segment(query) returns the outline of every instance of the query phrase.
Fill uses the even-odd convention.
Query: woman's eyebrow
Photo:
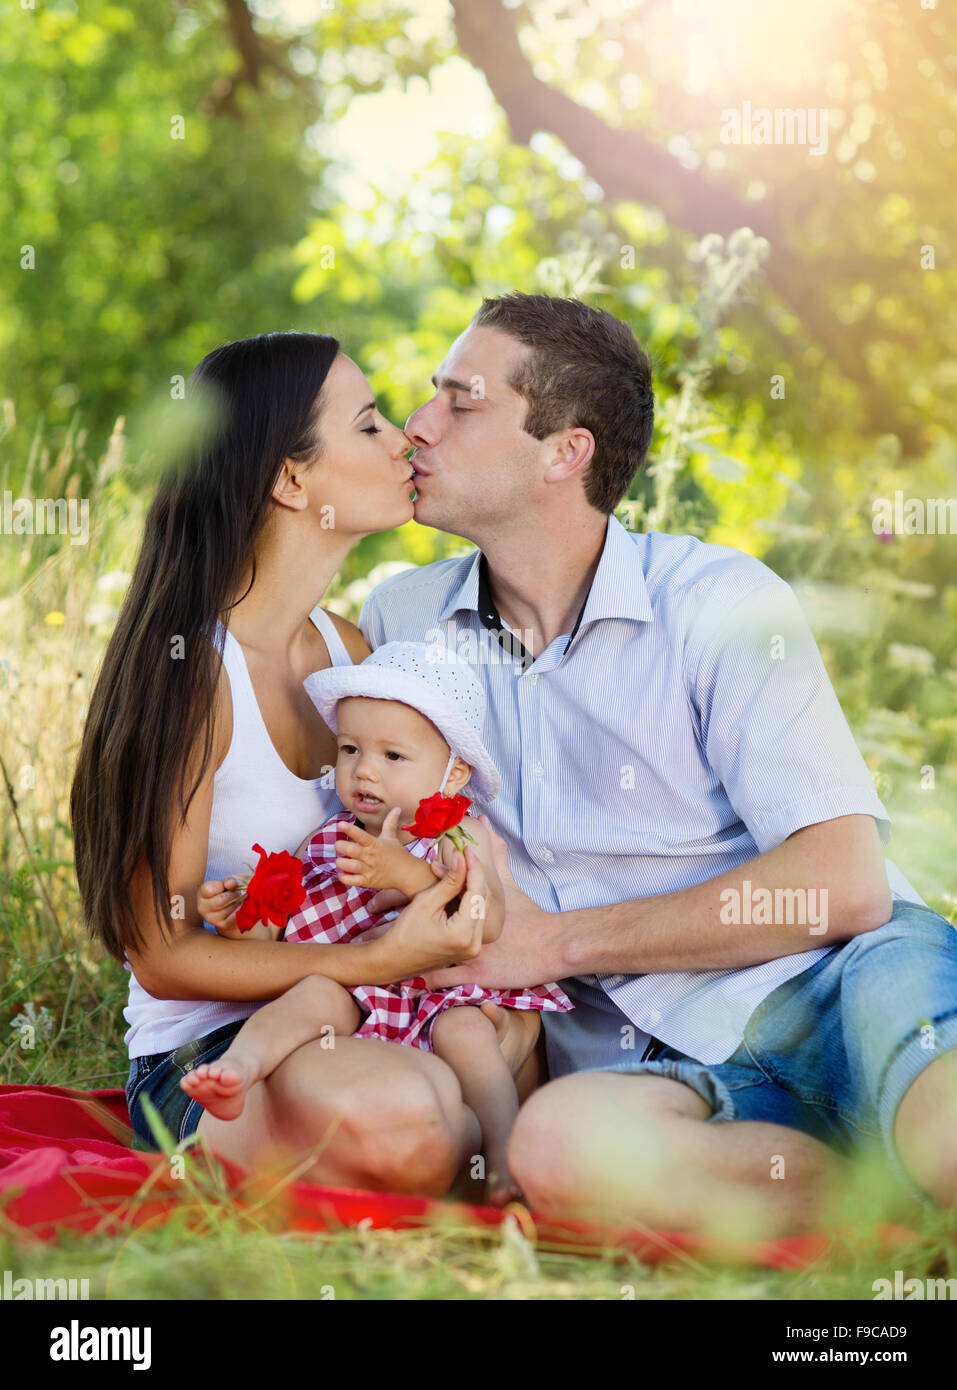
[[[375,408],[375,401],[371,401],[360,408],[352,418],[352,423],[363,414],[368,411]]]

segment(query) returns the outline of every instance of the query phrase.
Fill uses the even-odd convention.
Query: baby
[[[435,882],[437,859],[450,868],[454,851],[448,838],[424,839],[401,827],[413,822],[419,801],[436,793],[455,794],[467,784],[482,801],[492,800],[500,788],[499,775],[480,738],[486,697],[468,664],[449,651],[437,654],[421,643],[395,642],[381,646],[359,666],[330,668],[310,675],[304,685],[324,720],[337,735],[336,790],[348,814],[329,819],[298,848],[304,864],[305,902],[286,924],[285,941],[335,943],[382,935],[402,904]],[[389,985],[345,987],[326,977],[310,977],[258,1010],[245,1023],[220,1061],[197,1067],[182,1078],[181,1087],[219,1119],[232,1119],[242,1112],[247,1091],[304,1042],[332,1035],[378,1038],[432,1050],[452,1067],[482,1130],[489,1200],[501,1205],[517,1194],[506,1165],[506,1146],[519,1106],[515,1081],[502,1049],[516,1051],[512,1029],[529,1030],[519,1053],[527,1058],[541,1027],[535,1012],[573,1007],[556,984],[533,989],[497,990],[469,984],[433,991],[421,977]],[[504,921],[504,898],[485,822],[466,816],[460,824],[472,837],[488,883],[488,900],[478,905],[483,921],[482,941],[497,939]],[[200,890],[200,913],[221,935],[278,938],[280,929],[261,923],[244,935],[235,924],[236,880],[206,883]]]

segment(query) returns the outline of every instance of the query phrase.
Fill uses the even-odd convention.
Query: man
[[[486,809],[508,895],[506,929],[476,959],[433,978],[518,986],[563,979],[577,1009],[546,1022],[550,1077],[521,1110],[508,1152],[512,1171],[536,1209],[675,1230],[702,1230],[730,1209],[768,1235],[814,1228],[839,1159],[860,1141],[882,1143],[899,1173],[943,1205],[957,1196],[957,1081],[957,936],[882,856],[889,824],[790,588],[757,559],[688,537],[629,533],[612,515],[645,458],[652,432],[653,402],[649,364],[625,324],[574,300],[515,294],[486,301],[432,378],[436,393],[406,423],[415,447],[417,521],[473,540],[478,551],[399,574],[373,591],[358,620],[368,644],[415,638],[468,655],[488,693],[486,742],[502,774],[503,791]]]

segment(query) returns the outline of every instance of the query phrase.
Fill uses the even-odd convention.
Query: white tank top
[[[263,718],[240,644],[227,629],[223,649],[223,664],[229,679],[232,704],[232,739],[225,758],[215,773],[205,881],[245,872],[245,866],[257,860],[251,846],[257,842],[271,852],[295,851],[308,834],[343,807],[335,790],[334,769],[313,780],[300,779],[287,768],[274,747]],[[130,1026],[124,1037],[131,1057],[163,1053],[200,1038],[233,1021],[247,1018],[260,1004],[253,1002],[156,999],[145,991],[130,970],[129,1002],[123,1014]],[[318,605],[309,616],[324,638],[334,667],[354,664],[332,620]]]

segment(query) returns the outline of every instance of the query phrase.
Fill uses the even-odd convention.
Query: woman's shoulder
[[[349,655],[355,664],[359,664],[369,655],[371,651],[360,630],[355,624],[328,609],[321,609],[332,621]]]

